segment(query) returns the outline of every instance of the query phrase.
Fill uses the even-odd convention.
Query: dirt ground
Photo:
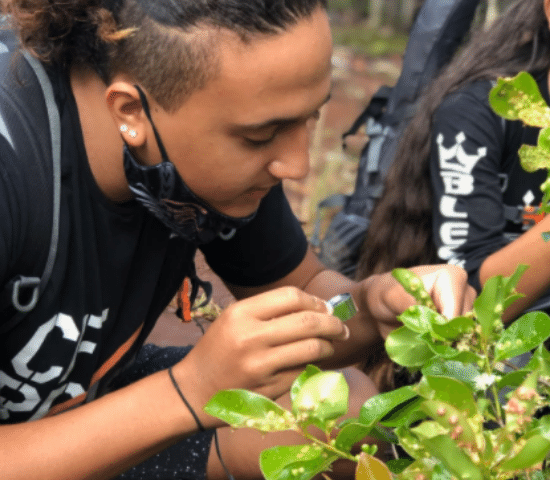
[[[345,193],[353,189],[354,175],[357,164],[357,158],[350,143],[351,153],[343,153],[341,136],[350,126],[366,105],[371,97],[382,84],[394,84],[399,73],[400,57],[372,59],[353,54],[349,49],[337,46],[334,51],[333,60],[333,85],[331,99],[328,104],[324,106],[312,144],[310,173],[307,178],[299,182],[288,182],[284,185],[286,194],[297,217],[302,221],[306,234],[311,235],[316,205],[319,200],[333,193]],[[169,306],[159,320],[147,341],[161,346],[194,344],[202,334],[201,330],[195,322],[183,323],[175,314],[175,306]],[[235,300],[218,277],[209,268],[199,253],[196,260],[198,277],[213,283],[213,301],[223,308]],[[209,322],[199,317],[197,321],[207,329]]]

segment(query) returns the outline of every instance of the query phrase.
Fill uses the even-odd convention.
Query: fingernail
[[[322,311],[327,313],[332,316],[333,310],[332,306],[329,303],[322,299],[318,297],[314,297],[319,311]]]
[[[350,337],[350,330],[348,326],[344,324],[344,329],[345,333],[343,341],[347,341]]]

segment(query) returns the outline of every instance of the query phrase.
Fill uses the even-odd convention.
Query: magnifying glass
[[[352,317],[357,313],[357,308],[353,300],[352,296],[348,293],[346,293],[337,295],[326,301],[327,307],[331,313],[333,315],[337,317],[342,321],[346,321]]]

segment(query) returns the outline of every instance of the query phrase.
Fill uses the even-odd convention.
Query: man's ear
[[[137,148],[143,146],[146,141],[147,127],[147,119],[137,89],[130,83],[123,81],[116,81],[109,85],[106,91],[106,101],[110,112],[124,140],[129,146]]]

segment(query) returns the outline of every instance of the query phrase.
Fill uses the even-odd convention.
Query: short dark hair
[[[213,78],[218,70],[218,53],[216,46],[220,29],[233,31],[246,43],[256,34],[270,35],[283,31],[301,19],[310,16],[317,8],[326,8],[326,0],[98,0],[92,1],[74,0],[57,3],[46,0],[2,0],[2,11],[11,14],[13,25],[18,29],[23,45],[43,60],[66,67],[76,64],[92,66],[106,82],[116,73],[123,72],[128,74],[143,86],[164,109],[170,110],[180,105],[187,96]]]

